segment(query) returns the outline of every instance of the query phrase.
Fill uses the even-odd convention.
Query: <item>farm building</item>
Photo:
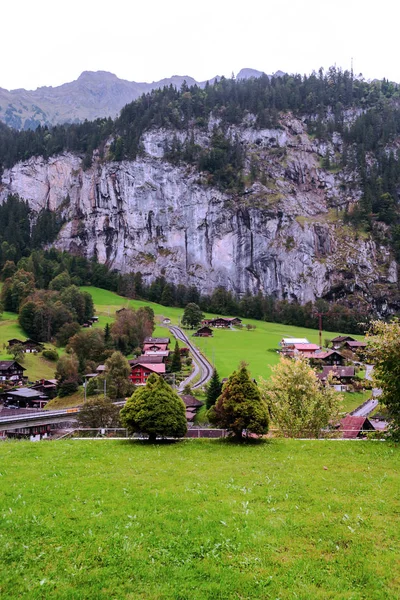
[[[0,381],[23,381],[24,377],[23,373],[26,369],[20,365],[17,361],[11,360],[0,360]]]
[[[213,332],[211,328],[207,326],[203,326],[194,333],[193,336],[198,337],[211,337],[213,336]]]
[[[340,423],[339,431],[343,432],[342,438],[347,439],[355,439],[359,437],[363,437],[364,433],[370,431],[374,431],[375,429],[373,425],[367,417],[348,415],[342,419]]]

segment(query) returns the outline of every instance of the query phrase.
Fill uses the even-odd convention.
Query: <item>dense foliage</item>
[[[240,439],[251,434],[261,435],[267,433],[269,425],[269,418],[266,404],[261,397],[260,392],[256,384],[251,379],[248,370],[244,364],[238,370],[231,374],[227,381],[223,386],[221,394],[213,407],[207,412],[210,422],[231,432],[235,438]]]
[[[392,420],[391,427],[393,436],[398,442],[400,439],[400,323],[398,319],[394,319],[391,323],[385,323],[381,321],[374,321],[369,332],[369,340],[368,348],[369,360],[375,365],[373,373],[376,387],[382,389],[382,393],[378,400],[388,408]]]
[[[319,437],[321,430],[337,422],[340,404],[343,398],[330,385],[322,387],[317,377],[315,370],[311,368],[306,359],[301,358],[293,359],[282,357],[279,363],[272,368],[272,376],[267,380],[261,379],[260,386],[262,396],[268,408],[272,421],[279,430],[281,434],[287,437]]]
[[[146,385],[137,389],[126,403],[120,414],[122,424],[131,431],[147,435],[151,441],[155,441],[157,437],[183,437],[187,432],[186,410],[183,401],[177,394],[165,381],[162,377],[152,374],[148,379]]]

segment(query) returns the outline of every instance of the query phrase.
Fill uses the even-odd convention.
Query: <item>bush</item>
[[[44,358],[51,361],[57,361],[59,357],[59,356],[56,350],[50,349],[46,349],[48,350],[43,350],[42,354],[43,358]]]
[[[73,394],[78,390],[79,386],[77,381],[72,379],[68,379],[59,384],[58,389],[58,396],[61,397],[65,397]]]

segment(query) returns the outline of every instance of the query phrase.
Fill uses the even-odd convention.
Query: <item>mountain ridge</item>
[[[138,82],[122,79],[113,73],[101,70],[99,71],[83,71],[76,80],[64,83],[58,86],[41,86],[34,90],[26,90],[22,88],[10,90],[0,87],[0,120],[10,127],[20,130],[25,129],[34,129],[40,125],[52,126],[64,123],[75,123],[105,117],[115,118],[123,107],[143,94],[162,87],[172,85],[179,89],[185,80],[189,86],[194,85],[204,88],[207,82],[212,83],[221,77],[217,75],[205,81],[199,82],[189,75],[176,75],[153,82]],[[238,72],[236,79],[247,79],[251,77],[261,77],[264,73],[255,69],[245,68]],[[275,75],[266,75],[270,78]]]

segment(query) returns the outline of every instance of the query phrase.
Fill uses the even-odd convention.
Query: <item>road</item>
[[[378,404],[378,400],[373,397],[372,398],[360,407],[353,412],[352,413],[353,416],[359,416],[366,417],[375,409]]]
[[[191,387],[194,389],[200,388],[210,380],[213,372],[213,367],[203,355],[199,351],[180,328],[176,326],[170,326],[169,329],[174,337],[185,343],[190,350],[192,354],[194,366],[194,369],[190,376],[181,383],[179,387],[179,391],[182,391],[185,385],[189,384],[200,372],[200,379]]]

